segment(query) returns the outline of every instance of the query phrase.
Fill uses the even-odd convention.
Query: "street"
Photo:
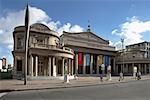
[[[52,89],[38,90],[26,91],[22,91],[10,92],[3,96],[2,96],[0,100],[150,100],[150,80],[146,80],[142,81],[138,81],[123,83],[111,84],[95,86],[83,87],[72,88],[60,89]]]

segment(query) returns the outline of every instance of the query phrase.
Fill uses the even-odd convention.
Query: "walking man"
[[[123,74],[124,73],[120,72],[119,81],[123,80],[124,78]]]
[[[103,82],[103,74],[101,72],[100,77],[100,81]]]

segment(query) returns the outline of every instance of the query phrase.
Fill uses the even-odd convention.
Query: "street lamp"
[[[124,40],[125,39],[121,38],[122,48],[122,67],[121,70],[123,74],[124,62]]]
[[[24,73],[24,85],[28,84],[27,83],[27,62],[28,52],[28,48],[29,34],[29,8],[27,4],[25,15],[25,34],[26,32],[25,37],[25,60]]]

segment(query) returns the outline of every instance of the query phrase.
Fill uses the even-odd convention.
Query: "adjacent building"
[[[139,43],[126,46],[126,50],[125,48],[124,52],[120,51],[119,50],[116,56],[116,73],[121,73],[119,72],[123,71],[123,73],[128,74],[132,74],[133,72],[133,67],[136,66],[138,71],[139,71],[143,74],[149,74],[150,72],[150,42],[145,42],[147,41]]]
[[[8,68],[7,63],[7,59],[5,58],[1,58],[0,61],[0,70],[7,69]]]

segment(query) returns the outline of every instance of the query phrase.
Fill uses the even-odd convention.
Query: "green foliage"
[[[9,71],[5,72],[0,72],[0,80],[3,79],[12,79],[12,71]]]

